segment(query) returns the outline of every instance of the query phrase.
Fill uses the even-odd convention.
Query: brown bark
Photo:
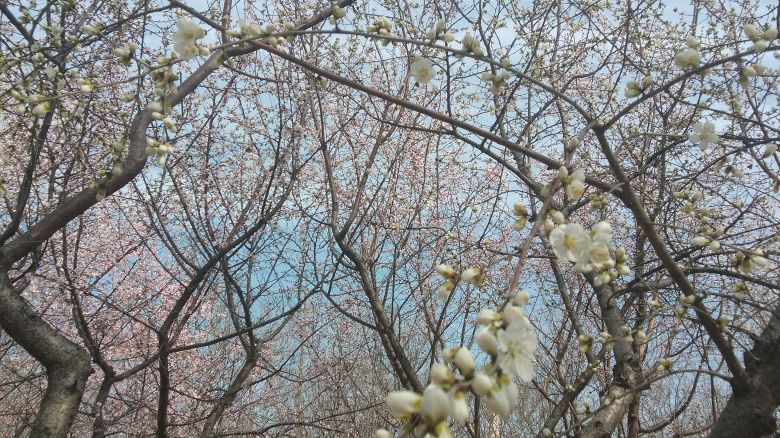
[[[745,355],[746,371],[750,380],[750,386],[748,391],[734,392],[731,396],[710,434],[712,438],[731,437],[760,437],[772,434],[777,430],[777,423],[774,414],[776,409],[780,404],[780,303],[775,308],[772,317],[760,337],[756,339],[753,349]]]
[[[66,437],[80,403],[88,377],[92,372],[90,356],[83,348],[69,340],[40,317],[16,290],[11,285],[6,272],[0,272],[0,325],[6,333],[32,356],[45,366],[47,377],[47,388],[30,435],[31,438],[45,438]]]

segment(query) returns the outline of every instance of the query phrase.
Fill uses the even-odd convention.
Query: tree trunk
[[[74,418],[82,397],[87,379],[92,372],[90,356],[85,349],[70,341],[36,314],[10,283],[6,272],[0,272],[0,324],[9,336],[32,356],[43,364],[46,369],[47,379],[47,388],[30,435],[31,438],[47,438],[66,437]]]
[[[734,392],[727,403],[710,435],[714,438],[729,437],[760,437],[772,434],[777,428],[774,412],[780,403],[780,304],[778,304],[769,323],[760,337],[756,339],[753,349],[745,355],[746,370],[750,380],[750,389],[741,393]]]

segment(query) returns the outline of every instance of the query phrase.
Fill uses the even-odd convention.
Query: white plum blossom
[[[591,238],[581,225],[569,223],[560,225],[554,228],[550,234],[549,238],[556,256],[562,259],[568,260],[577,264],[586,264],[589,260],[589,254],[591,243]]]
[[[599,265],[607,263],[610,259],[610,255],[609,248],[605,243],[594,244],[590,252],[590,258],[593,263]]]
[[[432,61],[426,58],[416,56],[410,66],[410,75],[420,84],[426,84],[432,79],[435,73]]]
[[[608,222],[602,220],[589,231],[585,230],[581,225],[569,223],[557,226],[550,231],[549,239],[555,254],[559,259],[575,262],[574,268],[577,272],[586,273],[594,272],[595,284],[602,285],[616,278],[618,274],[627,275],[631,272],[625,264],[627,260],[624,248],[615,249],[614,260],[612,253],[613,249],[609,246],[612,236],[612,229]]]
[[[760,28],[754,25],[746,23],[747,24],[743,24],[743,30],[746,36],[753,42],[752,51],[759,53],[764,51],[769,46],[770,42],[778,37],[778,31],[776,27],[769,27],[765,30],[761,32]]]
[[[636,81],[629,81],[626,86],[624,93],[625,97],[631,98],[638,97],[642,93],[641,84]]]
[[[443,277],[448,278],[454,278],[455,274],[455,272],[453,268],[447,265],[443,264],[440,264],[435,267],[435,272]]]
[[[752,41],[759,40],[762,36],[762,32],[755,26],[746,22],[742,27],[744,32],[748,38]]]
[[[767,49],[770,43],[766,40],[761,39],[755,42],[752,47],[752,51],[758,53],[760,53]]]
[[[451,293],[454,289],[455,285],[454,284],[451,280],[447,280],[446,282],[439,287],[437,294],[438,298],[443,300],[447,299]]]
[[[173,36],[174,49],[182,60],[189,60],[199,55],[200,50],[196,44],[197,40],[205,36],[205,31],[196,24],[193,20],[182,17],[176,23],[178,30]]]
[[[498,330],[497,336],[499,344],[497,364],[505,373],[517,375],[522,380],[527,382],[531,380],[533,376],[533,363],[531,358],[538,347],[538,340],[532,331],[520,324],[511,324],[505,329]]]
[[[693,131],[688,138],[692,143],[697,145],[702,151],[708,148],[710,144],[715,143],[719,140],[719,136],[715,131],[715,125],[710,122],[706,123],[697,123],[692,126]]]

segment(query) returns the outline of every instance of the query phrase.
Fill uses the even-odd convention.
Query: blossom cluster
[[[754,25],[745,23],[747,24],[743,24],[743,30],[746,35],[753,43],[752,50],[757,53],[763,52],[769,46],[770,42],[778,37],[778,30],[774,27],[768,27],[763,31]]]
[[[491,84],[490,90],[494,93],[498,93],[506,84],[510,77],[510,72],[506,70],[502,70],[495,73],[488,71],[482,74],[482,80]]]
[[[447,299],[456,286],[456,279],[459,279],[461,282],[473,284],[479,287],[484,283],[485,277],[485,271],[480,268],[472,268],[462,271],[459,276],[458,276],[453,268],[447,265],[441,264],[436,266],[435,271],[440,275],[445,278],[445,283],[438,289],[438,295],[440,299]]]
[[[646,76],[642,79],[641,83],[637,81],[629,81],[626,85],[625,96],[629,98],[634,98],[639,96],[647,90],[652,84],[653,80],[651,76]]]
[[[412,391],[393,391],[386,396],[386,403],[389,411],[395,418],[405,421],[400,431],[400,436],[417,436],[429,438],[450,438],[452,434],[447,420],[451,418],[462,425],[469,419],[470,413],[466,398],[468,394],[478,397],[486,397],[486,404],[491,411],[503,417],[509,415],[519,399],[519,389],[514,377],[526,382],[533,378],[533,356],[538,346],[538,341],[522,308],[528,302],[529,296],[526,292],[521,291],[510,300],[501,313],[491,310],[481,310],[477,316],[476,323],[484,326],[475,337],[476,345],[490,357],[490,362],[479,370],[471,351],[468,347],[450,348],[443,353],[443,361],[433,365],[430,370],[430,383],[422,394]],[[441,264],[436,271],[449,279],[455,278],[455,271]],[[391,433],[384,428],[376,431],[376,438],[391,438]],[[460,276],[473,281],[475,272],[467,270]]]
[[[444,20],[438,20],[437,22],[431,30],[426,33],[426,38],[432,42],[434,42],[439,39],[447,43],[454,41],[454,36],[450,33],[446,32],[446,25]]]
[[[174,44],[174,49],[181,59],[185,61],[189,60],[197,56],[203,56],[208,54],[208,49],[202,46],[198,46],[197,41],[205,36],[205,31],[201,28],[192,20],[188,18],[180,18],[176,24],[178,30],[172,37]]]
[[[574,199],[581,197],[584,193],[585,189],[585,175],[583,170],[581,169],[576,170],[570,174],[568,169],[564,167],[559,168],[558,179],[561,181],[565,188],[567,196]]]
[[[574,267],[578,272],[587,273],[594,272],[594,285],[601,286],[617,278],[618,275],[628,275],[630,271],[626,264],[627,260],[625,248],[610,248],[609,244],[612,236],[611,226],[605,221],[597,223],[589,232],[581,224],[571,223],[560,223],[550,231],[549,238],[553,251],[558,258],[575,263]],[[556,222],[562,222],[562,218],[558,217],[547,221]]]
[[[698,67],[701,60],[701,55],[699,51],[699,41],[694,37],[688,36],[686,40],[687,49],[677,54],[674,59],[675,65],[681,68],[689,69]]]

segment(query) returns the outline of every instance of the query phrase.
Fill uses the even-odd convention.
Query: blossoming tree
[[[778,112],[778,5],[761,1],[717,2],[698,0],[674,7],[661,1],[487,2],[232,1],[38,2],[30,0],[0,3],[0,118],[6,128],[0,134],[0,328],[0,429],[8,436],[349,436],[360,437],[639,436],[765,436],[776,432],[780,399],[779,201]]]

